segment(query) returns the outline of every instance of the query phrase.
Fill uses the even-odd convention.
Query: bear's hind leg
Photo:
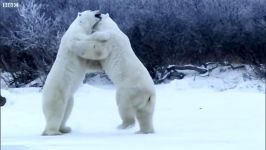
[[[122,125],[121,123],[118,127],[118,129],[127,129],[133,127],[135,124],[135,110],[131,107],[129,107],[119,106],[119,113],[122,120]]]
[[[68,101],[67,104],[64,115],[63,120],[60,127],[59,131],[62,133],[69,133],[71,132],[71,128],[67,126],[66,127],[66,123],[71,113],[73,106],[74,100],[73,96],[71,96]]]
[[[66,106],[66,105],[63,99],[58,100],[54,98],[55,99],[48,101],[50,102],[44,102],[43,106],[43,110],[46,120],[46,126],[44,132],[41,134],[45,136],[56,135],[60,135],[62,134],[59,130],[61,124],[63,120],[65,110]]]
[[[125,129],[133,127],[135,124],[135,114],[136,114],[135,110],[131,104],[130,105],[130,100],[128,100],[128,96],[120,90],[118,90],[117,93],[117,98],[116,98],[119,111],[120,116],[122,120],[122,124],[118,126],[118,129]]]
[[[154,133],[153,123],[152,118],[153,120],[154,104],[154,100],[151,98],[149,98],[146,105],[144,107],[137,109],[136,115],[137,113],[137,119],[139,123],[140,129],[141,130],[136,133],[144,134],[153,133]]]

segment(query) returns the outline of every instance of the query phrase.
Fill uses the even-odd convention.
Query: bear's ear
[[[103,18],[109,18],[110,17],[108,13],[104,14],[102,14]]]
[[[78,16],[81,16],[82,13],[78,12]]]

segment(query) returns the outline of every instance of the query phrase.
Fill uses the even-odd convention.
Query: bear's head
[[[94,11],[88,10],[87,11],[79,12],[77,18],[79,24],[87,31],[91,31],[94,27],[101,19],[101,14],[98,10]]]
[[[100,19],[101,17],[100,21],[99,21],[93,26],[92,31],[95,32],[93,31],[106,30],[111,30],[113,31],[120,30],[116,23],[115,23],[109,15],[108,13],[104,14],[100,14]]]

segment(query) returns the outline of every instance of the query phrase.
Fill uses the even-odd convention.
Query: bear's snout
[[[98,11],[95,15],[95,17],[101,19],[101,13],[99,12]]]

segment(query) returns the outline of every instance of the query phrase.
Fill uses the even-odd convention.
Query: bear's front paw
[[[69,127],[62,127],[58,130],[62,133],[70,133],[71,132],[71,128]]]
[[[76,49],[75,53],[77,53],[75,54],[81,57],[83,57],[85,54],[85,50],[83,49]]]
[[[52,136],[61,135],[63,134],[59,131],[44,131],[42,134],[42,136]]]

